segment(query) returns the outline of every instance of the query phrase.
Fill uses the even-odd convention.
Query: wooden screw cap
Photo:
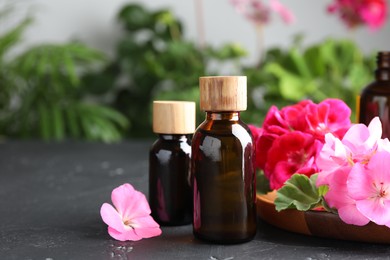
[[[194,133],[195,129],[195,102],[173,101],[153,101],[153,132],[163,134],[189,134]]]
[[[215,76],[211,77],[199,77],[200,91],[200,108],[205,111],[242,111],[246,110],[247,106],[247,80],[246,76]]]

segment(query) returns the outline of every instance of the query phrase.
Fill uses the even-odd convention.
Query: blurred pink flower
[[[295,18],[291,11],[289,10],[277,0],[270,0],[270,8],[274,11],[279,14],[282,19],[286,24],[290,24],[294,22],[295,22]]]
[[[108,232],[110,236],[117,240],[124,241],[128,240],[137,241],[143,238],[148,238],[160,235],[161,234],[161,230],[159,226],[150,215],[151,211],[146,198],[142,193],[134,189],[132,185],[126,183],[114,189],[111,195],[111,199],[115,207],[107,203],[104,203],[101,208],[100,213],[103,220],[108,226]]]
[[[344,23],[350,28],[354,28],[367,24],[372,30],[378,29],[383,26],[386,20],[387,16],[387,5],[386,0],[334,0],[334,2],[328,6],[328,12],[338,14]]]
[[[348,192],[350,194],[351,198],[355,200],[356,206],[360,213],[361,213],[373,222],[379,225],[385,225],[390,227],[390,153],[386,151],[382,151],[373,155],[367,165],[359,163],[354,166],[349,174],[347,182]]]
[[[278,13],[283,20],[286,24],[294,23],[295,19],[291,11],[290,11],[277,0],[271,0],[269,5],[264,4],[264,1],[260,0],[230,0],[231,3],[239,13],[243,14],[247,19],[255,24],[260,26],[268,23],[270,19],[270,14],[273,10],[277,15]]]

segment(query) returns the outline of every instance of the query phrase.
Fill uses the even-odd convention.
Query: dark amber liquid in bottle
[[[249,129],[239,118],[239,112],[226,112],[216,113],[208,112],[206,120],[199,126],[194,135],[192,143],[192,156],[191,163],[194,207],[193,220],[193,234],[198,238],[217,243],[238,243],[250,240],[255,236],[257,230],[256,223],[256,207],[255,203],[256,195],[255,185],[254,150],[252,143],[252,139]]]
[[[190,169],[191,145],[190,141],[193,135],[176,135],[160,134],[158,139],[153,145],[150,151],[149,160],[149,201],[152,213],[151,214],[156,221],[162,225],[183,225],[191,223],[192,217],[192,191],[190,185]]]
[[[379,52],[377,60],[377,68],[375,72],[376,80],[365,88],[362,92],[360,100],[360,107],[359,122],[368,125],[373,118],[377,116],[379,117],[382,123],[383,132],[382,133],[382,137],[385,138],[385,137],[390,138],[390,52]]]

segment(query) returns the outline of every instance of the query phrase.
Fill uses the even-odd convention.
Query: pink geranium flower
[[[115,239],[122,241],[130,240],[137,241],[143,238],[148,238],[160,235],[161,233],[159,226],[150,215],[151,211],[146,198],[142,193],[134,189],[132,185],[126,183],[114,189],[111,195],[111,199],[115,207],[107,203],[103,204],[100,211],[102,219],[108,226],[108,234]]]
[[[307,130],[314,135],[319,139],[323,141],[325,134],[329,133],[333,133],[336,137],[342,138],[347,130],[350,128],[351,124],[350,118],[351,112],[350,108],[343,102],[338,99],[327,99],[317,104],[309,104],[305,107],[306,111],[305,116],[309,129]]]
[[[384,25],[387,15],[387,5],[386,0],[335,0],[332,4],[328,6],[328,12],[338,14],[344,23],[350,28],[355,28],[362,25],[366,24],[373,30],[377,29]]]
[[[267,160],[264,171],[265,176],[269,179],[271,189],[279,189],[293,174],[298,173],[310,176],[319,170],[315,164],[315,158],[322,146],[322,143],[309,134],[304,133],[297,131],[287,133],[276,139],[268,152]]]
[[[356,206],[356,202],[351,196],[348,191],[347,186],[347,182],[351,169],[350,167],[340,167],[334,171],[334,175],[332,175],[329,181],[329,191],[325,194],[325,199],[329,206],[329,207],[337,209],[340,217],[344,222],[348,224],[352,224],[360,226],[366,225],[369,221],[369,219],[361,213],[359,211]]]
[[[380,225],[388,225],[390,228],[390,144],[388,139],[381,139],[382,131],[381,122],[377,116],[370,123],[368,127],[362,124],[356,124],[349,129],[341,141],[332,134],[327,134],[325,138],[325,143],[316,162],[317,166],[322,170],[318,173],[317,186],[324,185],[328,185],[329,190],[325,196],[325,200],[329,206],[337,209],[340,217],[346,223],[362,226],[372,221]]]
[[[265,118],[261,132],[257,131],[258,136],[255,140],[256,147],[256,167],[264,170],[269,156],[268,152],[272,147],[275,140],[288,133],[298,131],[312,135],[318,140],[323,143],[325,133],[332,133],[339,137],[342,137],[351,124],[349,117],[351,112],[347,105],[343,101],[336,99],[327,99],[317,105],[309,100],[304,100],[296,104],[282,108],[281,110],[274,106],[270,108]],[[253,133],[255,128],[253,125],[252,131]],[[278,152],[283,153],[283,149]]]
[[[379,225],[385,225],[390,227],[390,153],[386,151],[382,151],[373,155],[367,165],[359,163],[354,166],[349,174],[347,183],[348,191],[352,199],[354,199],[358,210],[373,222]]]
[[[255,126],[251,127],[252,133],[255,131],[259,134],[255,140],[255,143],[258,148],[256,151],[256,167],[261,169],[265,169],[265,164],[267,160],[269,150],[272,146],[274,141],[281,136],[294,130],[303,130],[307,129],[307,125],[304,116],[305,107],[309,104],[312,104],[312,102],[308,100],[304,100],[294,105],[284,107],[281,111],[275,106],[271,106],[265,118],[261,132],[254,130]]]
[[[368,127],[363,124],[358,124],[354,125],[349,129],[341,140],[332,134],[328,133],[325,137],[325,143],[317,159],[316,164],[321,170],[317,179],[317,185],[328,185],[331,175],[335,174],[337,169],[341,167],[352,167],[356,162],[367,163],[371,157],[378,150],[390,150],[389,140],[385,139],[381,139],[382,131],[381,123],[378,117],[375,117],[370,123]]]

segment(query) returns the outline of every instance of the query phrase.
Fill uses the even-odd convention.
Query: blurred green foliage
[[[187,100],[199,102],[198,77],[206,75],[248,75],[248,111],[241,113],[245,122],[260,125],[271,104],[280,107],[308,98],[317,103],[328,97],[342,98],[354,111],[356,97],[364,86],[371,81],[374,64],[374,55],[365,56],[353,41],[328,39],[320,43],[304,47],[299,36],[294,40],[289,48],[273,48],[266,51],[262,62],[254,66],[243,66],[240,59],[248,54],[243,48],[235,44],[227,44],[217,48],[210,46],[199,46],[183,37],[183,24],[167,9],[151,11],[138,4],[127,4],[118,13],[117,19],[123,29],[123,34],[116,48],[114,58],[108,60],[100,53],[80,43],[71,43],[59,45],[46,44],[30,48],[11,60],[6,58],[6,53],[18,43],[25,28],[32,22],[28,17],[17,26],[0,36],[0,135],[15,137],[28,137],[59,140],[70,138],[77,138],[89,140],[116,141],[124,137],[142,137],[151,136],[151,105],[153,100]],[[197,124],[204,120],[204,112],[197,111]]]
[[[0,36],[0,78],[1,82],[0,107],[0,135],[18,138],[38,138],[46,140],[62,140],[68,138],[77,138],[89,140],[99,140],[109,142],[122,139],[123,132],[128,126],[127,118],[107,105],[90,101],[92,97],[83,83],[82,76],[87,72],[94,70],[96,66],[104,64],[104,58],[103,54],[80,43],[71,43],[58,45],[44,44],[32,47],[11,59],[6,57],[7,52],[18,43],[24,30],[32,20],[28,18],[15,27],[10,29],[4,34]]]
[[[248,67],[243,67],[243,74],[248,76],[249,100],[249,106],[247,116],[248,121],[260,125],[270,106],[275,105],[280,108],[297,102],[303,99],[310,99],[317,103],[327,98],[341,98],[352,110],[351,120],[355,123],[356,98],[364,87],[373,80],[373,73],[375,66],[375,54],[364,56],[358,46],[350,40],[342,40],[328,39],[320,43],[305,47],[303,47],[297,35],[298,40],[295,40],[290,48],[284,49],[274,48],[267,51],[264,60],[258,68]]]
[[[183,27],[180,21],[168,10],[149,11],[137,4],[129,4],[122,8],[117,18],[124,30],[123,35],[116,49],[116,56],[104,70],[88,76],[89,84],[100,90],[107,88],[101,92],[102,96],[115,89],[115,99],[112,105],[126,115],[131,124],[128,135],[132,137],[143,137],[152,135],[151,118],[151,104],[153,100],[187,100],[198,101],[198,78],[203,75],[218,74],[218,70],[209,69],[210,63],[218,64],[222,62],[234,62],[246,54],[245,50],[234,44],[228,44],[219,48],[206,47],[200,48],[194,43],[185,39],[183,35]],[[198,110],[198,122],[203,118]]]

